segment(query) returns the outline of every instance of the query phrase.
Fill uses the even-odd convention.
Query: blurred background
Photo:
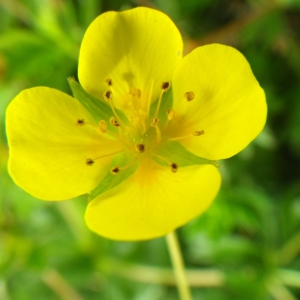
[[[80,42],[87,27],[96,16],[107,10],[122,10],[138,6],[147,6],[159,9],[169,15],[179,27],[184,39],[186,53],[199,46],[216,42],[234,46],[246,56],[259,82],[266,92],[269,112],[267,125],[261,135],[246,149],[235,157],[222,162],[223,186],[215,202],[205,214],[178,230],[179,237],[186,265],[194,299],[221,300],[233,299],[268,300],[293,300],[300,298],[300,0],[138,0],[134,1],[118,0],[0,0],[0,300],[56,300],[131,299],[140,300],[179,299],[172,275],[171,264],[164,238],[143,242],[114,242],[95,235],[88,230],[82,220],[86,204],[86,197],[58,203],[45,202],[34,199],[15,185],[7,173],[8,152],[5,133],[5,110],[9,102],[23,89],[36,86],[48,86],[70,93],[66,77],[76,76]]]

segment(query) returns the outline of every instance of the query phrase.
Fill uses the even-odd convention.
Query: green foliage
[[[207,212],[179,230],[179,236],[187,268],[199,271],[212,271],[211,276],[196,276],[203,287],[192,288],[194,299],[221,300],[239,300],[300,299],[300,293],[300,121],[300,45],[299,41],[300,15],[299,0],[254,1],[218,0],[168,0],[138,1],[116,0],[112,1],[82,0],[13,0],[0,2],[0,242],[0,300],[15,300],[42,299],[48,300],[63,299],[109,300],[113,299],[174,300],[179,298],[174,284],[169,285],[164,281],[165,271],[170,271],[171,265],[164,238],[143,242],[113,242],[95,235],[86,228],[83,218],[86,205],[86,197],[58,203],[39,201],[19,189],[9,177],[6,167],[8,156],[5,134],[5,109],[10,100],[23,89],[40,85],[52,87],[70,93],[67,78],[75,76],[80,45],[85,29],[98,14],[108,10],[121,10],[135,6],[139,3],[151,5],[163,11],[172,17],[183,34],[188,51],[199,45],[216,42],[232,45],[240,50],[247,58],[259,82],[266,92],[269,112],[266,129],[249,147],[235,157],[221,163],[220,170],[223,176],[223,186],[216,200]],[[154,283],[149,274],[153,271],[160,284]],[[224,281],[218,281],[220,273]]]

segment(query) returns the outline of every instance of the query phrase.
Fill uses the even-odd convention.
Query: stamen
[[[123,167],[120,167],[116,166],[111,169],[111,173],[115,175],[119,173],[119,172],[128,168],[134,164],[136,162],[137,158],[138,157],[134,157],[134,159],[127,165]]]
[[[120,125],[117,120],[113,117],[111,117],[110,120],[110,124],[115,127],[119,127]]]
[[[141,90],[139,89],[137,89],[133,87],[131,87],[129,94],[133,96],[133,97],[140,98],[141,98]]]
[[[106,81],[105,81],[108,86],[112,86],[112,80],[109,78],[107,78]]]
[[[196,131],[192,134],[195,136],[199,136],[204,134],[204,130],[200,130],[202,131]]]
[[[169,82],[163,82],[161,86],[161,87],[164,91],[165,92],[166,92],[170,89],[171,85],[171,83]]]
[[[86,165],[91,166],[94,164],[94,160],[90,158],[89,158],[87,159],[86,160]]]
[[[192,101],[193,100],[195,96],[194,92],[190,91],[191,92],[187,92],[184,94],[184,98],[185,97],[187,101]]]
[[[171,170],[171,172],[176,173],[178,170],[178,165],[176,163],[172,163],[170,164]]]
[[[159,119],[155,118],[152,121],[151,126],[155,128],[156,132],[156,145],[160,143],[161,139],[161,133],[160,129],[158,125]]]
[[[103,94],[104,98],[109,104],[111,108],[116,119],[117,120],[119,121],[117,122],[123,126],[124,126],[124,124],[118,115],[112,103],[113,95],[112,91],[108,90],[110,91],[107,91]]]
[[[118,174],[120,171],[119,167],[116,166],[111,169],[111,173],[114,175]]]
[[[154,126],[158,124],[159,120],[158,118],[153,118],[152,121],[151,126]]]
[[[166,112],[168,120],[172,120],[175,114],[175,111],[173,109],[169,108],[169,110],[168,108]]]
[[[143,153],[145,150],[145,145],[143,144],[136,144],[135,149],[136,147],[136,149],[139,153]]]
[[[106,121],[102,120],[100,120],[99,123],[99,130],[103,133],[105,133],[107,130],[107,125]]]
[[[85,125],[89,125],[95,128],[96,127],[98,127],[93,123],[84,121],[86,120],[84,119],[79,119],[76,121],[76,125],[81,126]]]
[[[85,120],[83,119],[78,119],[76,123],[78,126],[82,126],[85,125]]]
[[[105,100],[108,102],[112,99],[112,91],[106,91],[103,95]]]
[[[155,153],[152,153],[152,155],[153,155],[169,164],[172,173],[176,173],[178,170],[178,164],[174,162],[171,162],[167,159]]]
[[[134,110],[138,110],[138,102],[137,100],[141,98],[141,90],[139,89],[137,89],[133,87],[132,86],[129,92],[129,95],[131,95],[132,103]]]
[[[170,138],[169,141],[175,141],[184,139],[193,137],[202,135],[204,134],[204,130],[200,130],[202,131],[195,131],[190,135],[178,137]]]
[[[156,119],[158,115],[158,114],[161,104],[163,94],[168,91],[171,85],[171,83],[169,82],[163,82],[161,86],[161,90],[162,89],[160,94],[157,107],[155,112],[154,119]]]
[[[100,159],[103,158],[111,156],[124,152],[124,150],[121,150],[114,152],[100,156],[92,159],[93,158],[87,158],[86,161],[86,165],[91,166],[95,163],[95,161]]]

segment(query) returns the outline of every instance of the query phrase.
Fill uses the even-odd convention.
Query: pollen
[[[162,90],[164,90],[164,92],[166,92],[170,89],[171,85],[171,83],[169,82],[163,82],[161,86]]]
[[[112,91],[106,91],[103,95],[105,100],[108,101],[110,101],[112,98],[112,93],[113,95]]]
[[[78,126],[82,126],[85,125],[85,120],[83,119],[78,119],[76,123]]]
[[[91,166],[94,164],[94,160],[90,158],[87,158],[86,161],[86,165]]]
[[[178,170],[178,165],[175,163],[171,163],[170,165],[171,171],[172,173],[176,173]]]
[[[194,92],[190,91],[191,92],[187,92],[184,94],[184,98],[185,97],[188,102],[189,100],[189,102],[193,100],[195,96]]]
[[[120,168],[116,166],[111,169],[111,173],[114,175],[118,174],[120,172]]]
[[[135,149],[136,147],[136,149],[139,153],[143,153],[145,150],[145,145],[143,144],[136,144]]]

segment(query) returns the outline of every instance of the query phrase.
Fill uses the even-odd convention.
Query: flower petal
[[[98,157],[121,149],[119,143],[108,138],[104,138],[92,124],[77,126],[77,119],[93,122],[92,117],[77,100],[59,91],[44,87],[39,87],[26,90],[20,93],[9,105],[6,117],[7,133],[10,150],[9,169],[11,175],[17,184],[29,193],[38,198],[46,200],[61,200],[71,198],[88,192],[94,188],[104,176],[111,159],[110,157],[95,161],[94,166],[87,166],[86,159]]]
[[[151,86],[153,85],[152,101],[158,98],[162,82],[171,80],[174,69],[182,57],[182,39],[178,30],[172,21],[164,14],[156,10],[141,7],[123,12],[108,12],[101,15],[90,25],[86,32],[80,49],[79,66],[79,76],[80,82],[86,91],[99,99],[103,99],[103,93],[108,90],[112,90],[115,105],[119,108],[125,108],[131,100],[129,94],[131,88],[140,89],[141,93],[140,104],[142,109],[147,108],[147,103],[151,93]],[[106,83],[107,79],[111,80],[112,85],[110,86]]]
[[[242,54],[233,48],[216,44],[198,48],[184,58],[174,73],[173,82],[174,108],[176,112],[172,125],[169,129],[169,136],[188,136],[197,131],[205,131],[202,135],[181,140],[182,145],[198,156],[213,160],[228,158],[245,148],[263,129],[266,119],[267,110],[264,91],[259,85],[254,76],[248,63]],[[192,91],[194,97],[192,101],[187,101],[185,94]]]
[[[213,165],[192,166],[180,168],[176,174],[172,173],[168,167],[164,167],[157,164],[152,159],[145,159],[141,164],[137,171],[127,180],[115,188],[111,189],[92,201],[88,206],[85,217],[88,227],[93,231],[105,237],[117,240],[141,240],[154,238],[162,236],[172,231],[196,217],[207,209],[216,195],[220,187],[221,179],[219,171]]]

